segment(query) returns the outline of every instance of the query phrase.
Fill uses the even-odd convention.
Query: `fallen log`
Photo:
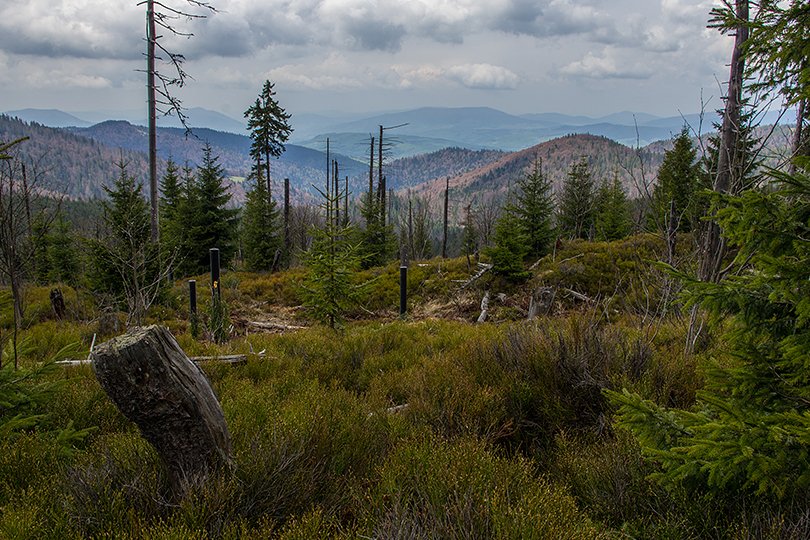
[[[189,357],[190,360],[195,363],[207,362],[214,363],[221,363],[235,365],[243,365],[247,363],[248,354],[234,354],[236,355],[203,356]],[[89,359],[67,359],[54,362],[59,365],[74,366],[91,364],[93,362]],[[262,354],[258,354],[258,356],[263,356]]]
[[[253,327],[266,330],[280,330],[285,331],[306,329],[307,328],[303,326],[289,325],[279,323],[262,321],[246,321],[246,325]]]
[[[153,445],[165,464],[175,497],[182,498],[192,486],[201,485],[212,472],[231,469],[232,463],[230,438],[221,407],[213,390],[201,369],[187,357],[167,328],[160,326],[135,327],[126,333],[98,346],[91,355],[93,368],[99,383],[121,412],[138,426],[144,438]]]

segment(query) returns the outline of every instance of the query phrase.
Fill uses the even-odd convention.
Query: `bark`
[[[488,315],[488,311],[490,296],[490,292],[491,291],[487,290],[484,295],[481,302],[481,307],[480,305],[481,310],[480,314],[477,320],[477,323],[482,323],[486,321]]]
[[[163,460],[175,495],[181,499],[191,487],[202,484],[208,476],[216,471],[231,469],[232,463],[230,438],[221,407],[214,392],[202,371],[187,357],[167,328],[159,326],[137,327],[97,347],[91,355],[94,372],[102,387],[123,414],[137,425],[145,439],[153,445]]]
[[[550,313],[556,293],[555,288],[544,286],[535,290],[531,296],[527,319],[532,320],[540,314],[546,315],[546,314]]]
[[[739,138],[743,80],[745,61],[743,50],[744,43],[748,37],[748,27],[741,24],[736,30],[735,45],[732,55],[727,97],[721,130],[721,138],[718,156],[718,167],[714,183],[714,191],[727,194],[732,184],[733,171],[736,170],[734,162]],[[726,251],[719,226],[714,222],[710,222],[707,230],[699,278],[704,281],[718,281],[723,258]],[[749,21],[749,0],[736,0],[736,17],[742,21]]]
[[[151,218],[151,238],[153,242],[157,242],[159,238],[158,205],[157,156],[156,143],[156,97],[155,76],[156,72],[155,63],[155,48],[156,34],[154,0],[147,0],[147,75],[148,127],[149,159],[149,175]]]
[[[447,258],[447,247],[448,225],[449,201],[449,175],[446,179],[446,187],[444,195],[444,204],[443,227],[442,257],[443,258]]]
[[[791,156],[792,157],[789,169],[790,175],[795,174],[796,170],[795,158],[803,153],[803,141],[805,137],[803,131],[806,112],[807,100],[805,99],[801,99],[798,104],[797,111],[797,117],[796,124],[793,136]]]
[[[284,241],[285,251],[287,255],[289,265],[289,256],[291,247],[290,224],[290,183],[289,178],[284,178],[284,221],[283,225],[284,229]]]

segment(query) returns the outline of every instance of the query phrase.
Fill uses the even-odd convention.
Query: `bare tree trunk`
[[[284,178],[284,221],[283,225],[284,229],[284,240],[285,252],[288,258],[287,264],[289,264],[289,254],[291,245],[290,228],[290,183],[289,178]]]
[[[796,170],[795,158],[802,154],[803,138],[804,140],[803,127],[806,112],[807,100],[803,98],[799,101],[797,111],[797,119],[792,142],[791,161],[789,167],[789,174],[795,174]]]
[[[159,326],[135,328],[97,347],[91,354],[93,369],[101,386],[123,414],[138,426],[144,438],[155,447],[165,464],[176,497],[183,497],[191,487],[201,485],[211,473],[220,470],[229,470],[232,466],[230,437],[222,410],[215,394],[203,372],[185,354],[167,328]]]
[[[449,200],[449,175],[446,179],[446,187],[444,195],[443,229],[442,254],[442,258],[447,258],[447,248],[448,226]]]
[[[151,218],[151,240],[156,243],[159,239],[159,225],[157,165],[156,132],[156,98],[155,75],[156,71],[155,64],[155,50],[156,34],[154,4],[154,0],[147,0],[147,82],[148,104],[148,128],[149,150],[149,175]]]
[[[373,200],[373,190],[374,168],[374,153],[375,139],[372,135],[370,143],[371,148],[370,149],[369,175],[369,204],[372,204]]]
[[[749,33],[747,26],[741,23],[736,32],[734,49],[732,54],[728,92],[721,130],[721,137],[718,155],[718,167],[714,184],[714,192],[727,193],[731,187],[739,136],[745,59],[742,50]],[[707,231],[699,278],[704,281],[718,281],[723,258],[726,251],[719,226],[714,222],[710,222]],[[747,22],[749,18],[749,0],[736,0],[736,15],[739,20]]]

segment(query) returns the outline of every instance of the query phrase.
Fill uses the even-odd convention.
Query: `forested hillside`
[[[395,189],[403,189],[412,187],[427,181],[448,176],[455,176],[481,168],[509,154],[505,152],[493,150],[471,150],[460,148],[447,148],[435,152],[394,160],[387,169],[387,176],[389,180],[389,186]]]
[[[145,180],[148,167],[148,161],[145,154],[127,149],[119,149],[71,132],[47,127],[34,123],[28,124],[17,119],[0,115],[0,140],[14,140],[21,137],[30,138],[16,148],[20,156],[31,165],[31,174],[42,175],[38,182],[38,187],[72,198],[90,198],[103,196],[102,185],[111,182],[117,174],[116,164],[122,160],[126,163],[130,172],[141,182]]]
[[[626,191],[632,196],[637,196],[642,182],[652,182],[663,158],[663,154],[645,149],[636,150],[604,137],[578,134],[563,137],[542,143],[518,152],[505,154],[499,159],[474,170],[453,176],[450,180],[450,188],[468,198],[480,192],[487,197],[501,198],[537,159],[542,160],[543,171],[556,188],[560,187],[572,164],[584,157],[588,160],[591,172],[599,183],[603,179],[612,179],[617,172]],[[445,188],[445,177],[440,177],[420,187],[420,192],[437,193]]]

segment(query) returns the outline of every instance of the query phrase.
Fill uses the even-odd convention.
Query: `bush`
[[[380,469],[379,482],[367,495],[368,521],[361,526],[367,536],[378,538],[481,538],[518,539],[599,538],[599,533],[577,509],[571,498],[534,474],[528,462],[519,458],[507,459],[496,455],[482,443],[465,438],[450,443],[429,435],[403,444],[395,451]]]

